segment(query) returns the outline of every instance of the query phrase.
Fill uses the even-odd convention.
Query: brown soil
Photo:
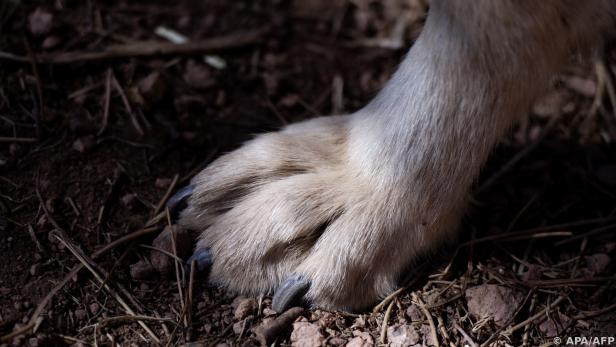
[[[321,1],[175,1],[65,1],[0,2],[0,249],[0,345],[152,345],[157,338],[165,345],[257,345],[274,317],[269,298],[240,298],[196,279],[191,309],[185,308],[188,283],[179,291],[175,278],[135,280],[129,266],[150,256],[146,247],[166,223],[154,222],[154,233],[116,246],[90,263],[111,290],[104,289],[90,271],[84,269],[62,286],[57,286],[80,261],[56,236],[61,235],[84,254],[91,255],[108,243],[146,227],[167,192],[185,184],[193,174],[217,156],[236,147],[255,134],[321,114],[355,110],[367,102],[392,73],[405,50],[420,31],[427,7],[420,1]],[[414,273],[409,287],[377,309],[355,314],[308,309],[293,316],[269,341],[278,344],[367,346],[384,342],[391,345],[434,344],[433,335],[443,345],[540,345],[558,337],[616,336],[616,289],[613,257],[616,253],[616,121],[608,93],[603,93],[592,66],[577,65],[555,80],[555,90],[536,105],[528,121],[517,127],[498,149],[483,172],[457,244],[430,261],[430,266]],[[143,41],[166,42],[155,33],[157,26],[172,29],[195,41],[264,31],[259,41],[217,51],[140,57],[133,55],[85,62],[80,54],[63,63],[46,63],[64,52],[93,52],[118,44],[131,45]],[[149,334],[118,302],[123,299],[151,330]],[[343,81],[343,105],[333,99],[337,79]],[[55,286],[59,288],[41,313],[35,309]],[[227,66],[220,70],[203,58],[213,54]],[[612,52],[606,58],[610,78],[616,58]],[[394,35],[402,17],[405,25],[404,35]],[[603,96],[595,108],[592,103],[598,93]],[[400,47],[387,47],[390,41],[402,43]]]

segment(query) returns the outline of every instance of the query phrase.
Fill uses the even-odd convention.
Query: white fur
[[[354,310],[363,308],[391,292],[402,272],[418,256],[427,253],[453,238],[471,186],[495,144],[514,121],[525,115],[534,97],[545,89],[549,78],[564,65],[573,48],[597,42],[597,36],[612,20],[609,1],[498,0],[448,1],[433,0],[424,30],[391,80],[368,106],[352,115],[318,118],[289,126],[280,132],[261,135],[241,148],[220,158],[193,179],[196,191],[182,215],[182,224],[203,233],[197,247],[211,247],[214,257],[211,279],[236,291],[255,294],[272,293],[287,276],[297,272],[312,282],[307,296],[316,306]]]

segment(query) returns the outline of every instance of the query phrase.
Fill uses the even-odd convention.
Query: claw
[[[276,291],[272,300],[272,307],[274,311],[281,313],[294,304],[301,300],[308,290],[311,284],[301,275],[293,274],[284,281]]]
[[[196,271],[201,272],[207,272],[213,264],[213,259],[212,254],[209,248],[203,249],[198,249],[189,259],[186,264],[185,273],[189,275],[193,260],[195,261]]]
[[[187,200],[192,194],[194,190],[194,185],[191,184],[181,189],[172,196],[168,201],[166,205],[171,215],[173,221],[177,220],[179,214],[187,205]]]

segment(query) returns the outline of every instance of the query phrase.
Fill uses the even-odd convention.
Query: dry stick
[[[393,292],[384,299],[377,305],[374,308],[372,312],[376,313],[382,310],[385,305],[386,305],[393,301],[398,295],[406,290],[417,282],[420,276],[416,276],[410,283],[399,288],[395,291]]]
[[[131,120],[132,125],[140,136],[143,136],[145,133],[139,122],[135,116],[129,101],[122,87],[116,78],[112,71],[111,73],[111,82],[119,95],[120,95],[122,101]]]
[[[174,256],[174,265],[177,285],[180,301],[182,312],[186,313],[188,312],[186,304],[184,300],[185,296],[182,289],[183,288],[184,278],[180,274],[180,265],[177,259],[177,249],[175,239],[175,235],[171,229],[172,224],[169,210],[168,207],[165,211],[166,213],[168,226],[170,227],[170,236],[172,244],[172,248]],[[185,328],[189,327],[185,313],[180,319],[184,321],[184,326]],[[177,181],[178,174],[174,177]]]
[[[433,341],[436,347],[440,347],[436,327],[434,323],[434,321],[430,313],[427,309],[424,303],[419,296],[414,293],[412,294],[413,302],[413,303],[419,307],[422,311],[426,317],[426,319],[427,319],[431,329],[431,333]]]
[[[187,339],[189,343],[192,339],[192,331],[193,311],[192,313],[194,282],[195,276],[196,260],[193,259],[190,265],[190,270],[188,288],[187,301],[186,305],[187,309],[188,325],[189,328],[187,332]]]
[[[393,307],[394,301],[391,301],[388,306],[383,319],[381,330],[380,339],[379,339],[381,344],[385,344],[387,336],[387,327],[388,323],[391,313]]]
[[[611,230],[616,228],[616,225],[609,225],[594,229],[588,232],[586,232],[582,234],[576,235],[572,237],[555,243],[555,246],[559,246],[575,241],[599,234],[600,234],[607,231],[611,231]]]
[[[280,334],[287,330],[298,317],[304,314],[304,309],[299,307],[293,307],[281,314],[267,325],[260,326],[255,329],[255,337],[260,344],[267,346],[271,345]]]
[[[516,331],[522,328],[531,323],[545,314],[549,314],[554,308],[562,302],[566,298],[563,296],[561,296],[551,304],[544,309],[546,310],[542,310],[534,315],[528,318],[522,322],[506,330],[503,334],[506,335],[512,335]]]
[[[160,212],[161,212],[165,204],[171,195],[171,194],[175,188],[178,182],[179,176],[179,174],[176,174],[164,195],[159,202],[156,207],[152,214],[154,217],[151,219],[155,219],[159,213]],[[167,216],[167,212],[163,211],[162,216],[163,217]]]
[[[163,249],[148,245],[144,244],[138,244],[139,247],[152,250],[163,254],[175,260],[181,262],[185,262],[182,259],[170,252]]]
[[[113,73],[111,68],[108,68],[106,75],[105,88],[104,103],[104,107],[102,123],[101,127],[97,133],[98,136],[102,135],[106,129],[108,122],[111,94],[111,82]]]
[[[459,247],[467,246],[473,244],[482,243],[488,241],[493,241],[512,238],[529,237],[535,234],[543,234],[548,231],[584,226],[593,224],[606,223],[616,221],[616,217],[612,216],[610,217],[604,217],[591,219],[560,224],[517,231],[486,236],[481,238],[475,239],[462,243]],[[556,234],[557,236],[561,236],[563,234]]]
[[[57,64],[63,64],[79,62],[88,62],[113,59],[117,58],[140,57],[148,57],[164,55],[188,55],[206,53],[241,47],[254,44],[261,42],[268,29],[263,30],[254,30],[247,32],[241,32],[199,41],[191,41],[184,44],[177,44],[166,42],[151,42],[143,41],[126,44],[109,46],[102,51],[95,52],[87,51],[80,51],[66,52],[58,54],[43,54],[38,56],[38,63]],[[0,52],[0,59],[8,60],[25,63],[29,62],[28,58],[7,52]]]
[[[454,322],[454,326],[463,337],[466,342],[472,347],[479,347],[479,346],[465,330],[456,322]]]
[[[130,307],[119,294],[108,285],[104,283],[103,279],[94,268],[92,265],[93,262],[75,246],[67,240],[67,238],[62,230],[56,230],[53,236],[57,238],[86,268],[103,286],[118,302],[130,316],[137,316],[135,312]],[[160,343],[160,340],[157,336],[142,320],[137,320],[138,324],[145,330],[156,343]]]
[[[616,309],[616,304],[613,304],[609,306],[599,310],[593,311],[582,311],[582,313],[573,317],[572,316],[573,320],[580,320],[594,317],[609,312],[611,312]]]
[[[0,136],[0,143],[2,142],[15,143],[33,143],[38,141],[39,140],[35,138],[23,137],[8,137]]]
[[[165,318],[146,316],[134,315],[136,316],[130,315],[125,315],[123,316],[118,316],[106,318],[103,319],[97,324],[100,328],[115,322],[136,321],[148,321],[165,322],[177,324],[174,320],[170,318]]]

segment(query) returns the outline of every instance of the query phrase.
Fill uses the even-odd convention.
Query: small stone
[[[154,274],[155,270],[151,264],[144,261],[140,261],[130,266],[130,273],[132,278],[136,280],[144,280],[150,278]]]
[[[56,47],[63,41],[57,36],[49,36],[45,38],[41,45],[42,48],[45,49],[51,49]]]
[[[423,314],[419,308],[415,305],[411,305],[407,308],[406,312],[406,316],[412,321],[423,321],[425,318]]]
[[[517,308],[523,299],[522,295],[514,291],[510,288],[498,285],[490,284],[485,284],[466,289],[465,294],[469,313],[477,319],[493,318],[494,322],[497,327],[502,327],[507,324],[514,314]]]
[[[146,77],[140,81],[138,85],[138,89],[141,94],[145,99],[151,103],[154,103],[160,100],[164,95],[167,89],[167,85],[158,72],[152,72]]]
[[[360,331],[353,331],[354,338],[350,340],[349,341],[346,345],[346,347],[370,347],[374,346],[374,341],[372,337],[369,333]]]
[[[587,97],[594,97],[597,89],[597,85],[595,81],[588,79],[576,76],[569,76],[564,78],[565,85],[574,91]]]
[[[549,338],[559,336],[562,331],[569,325],[570,318],[561,313],[555,313],[544,319],[539,325],[539,329],[544,335],[544,336]]]
[[[39,264],[35,264],[31,266],[29,271],[31,275],[32,276],[33,276],[37,275],[39,267]]]
[[[215,85],[216,81],[212,75],[211,69],[203,65],[191,60],[186,65],[186,70],[184,74],[184,79],[187,84],[192,87],[198,89],[206,89]]]
[[[249,315],[253,314],[256,310],[257,308],[257,304],[256,300],[252,298],[247,298],[249,299],[244,299],[238,302],[235,309],[234,313],[234,317],[239,320],[246,318]]]
[[[81,137],[74,141],[73,144],[73,149],[81,153],[85,153],[91,149],[92,148],[93,148],[96,143],[96,138],[92,135],[87,135],[82,137]]]
[[[342,346],[346,344],[346,340],[342,338],[338,337],[333,337],[327,341],[327,345],[338,346]]]
[[[245,329],[245,324],[246,324],[244,320],[243,320],[233,324],[233,331],[236,335],[240,335]]]
[[[122,205],[129,209],[129,210],[133,210],[137,205],[139,201],[136,193],[129,193],[122,196],[121,201]]]
[[[82,309],[77,309],[79,310],[74,311],[75,318],[79,320],[84,320],[87,318],[87,314],[86,310]]]
[[[301,321],[293,323],[293,330],[290,338],[293,346],[300,347],[318,347],[322,346],[325,339],[320,330],[319,326],[315,324],[308,322],[304,321]]]
[[[611,261],[611,257],[606,254],[598,253],[585,257],[585,261],[588,269],[592,274],[600,274],[605,273],[608,269],[610,265]]]
[[[399,347],[412,346],[420,342],[420,337],[418,333],[413,326],[409,325],[398,325],[387,328],[387,339],[389,342],[389,346],[394,347]]]
[[[164,189],[169,187],[172,181],[172,179],[168,178],[157,178],[155,182],[155,186],[160,189]]]
[[[420,334],[423,338],[423,346],[436,346],[436,342],[433,340],[432,331],[429,325],[425,324],[421,326],[420,330]]]
[[[38,338],[37,337],[33,337],[28,339],[28,346],[31,347],[36,347],[40,346],[40,343]]]
[[[563,100],[562,94],[558,90],[554,90],[550,92],[550,93],[539,99],[534,103],[532,110],[535,114],[541,117],[549,117],[558,115],[561,111]]]
[[[188,257],[192,251],[193,245],[193,238],[190,232],[176,225],[171,226],[167,226],[152,243],[153,247],[166,251],[183,259]],[[175,271],[174,259],[163,253],[153,249],[150,254],[150,260],[153,267],[160,273],[164,275],[172,275]],[[175,240],[175,251],[173,246],[174,244],[173,240]]]
[[[269,308],[264,308],[262,312],[264,316],[272,316],[277,315],[277,312]]]
[[[51,29],[53,21],[53,14],[47,11],[40,8],[37,8],[34,12],[29,15],[28,22],[28,27],[30,32],[35,36],[42,36],[48,33]]]
[[[91,303],[89,306],[90,313],[93,315],[99,312],[100,308],[100,305],[97,303]]]

